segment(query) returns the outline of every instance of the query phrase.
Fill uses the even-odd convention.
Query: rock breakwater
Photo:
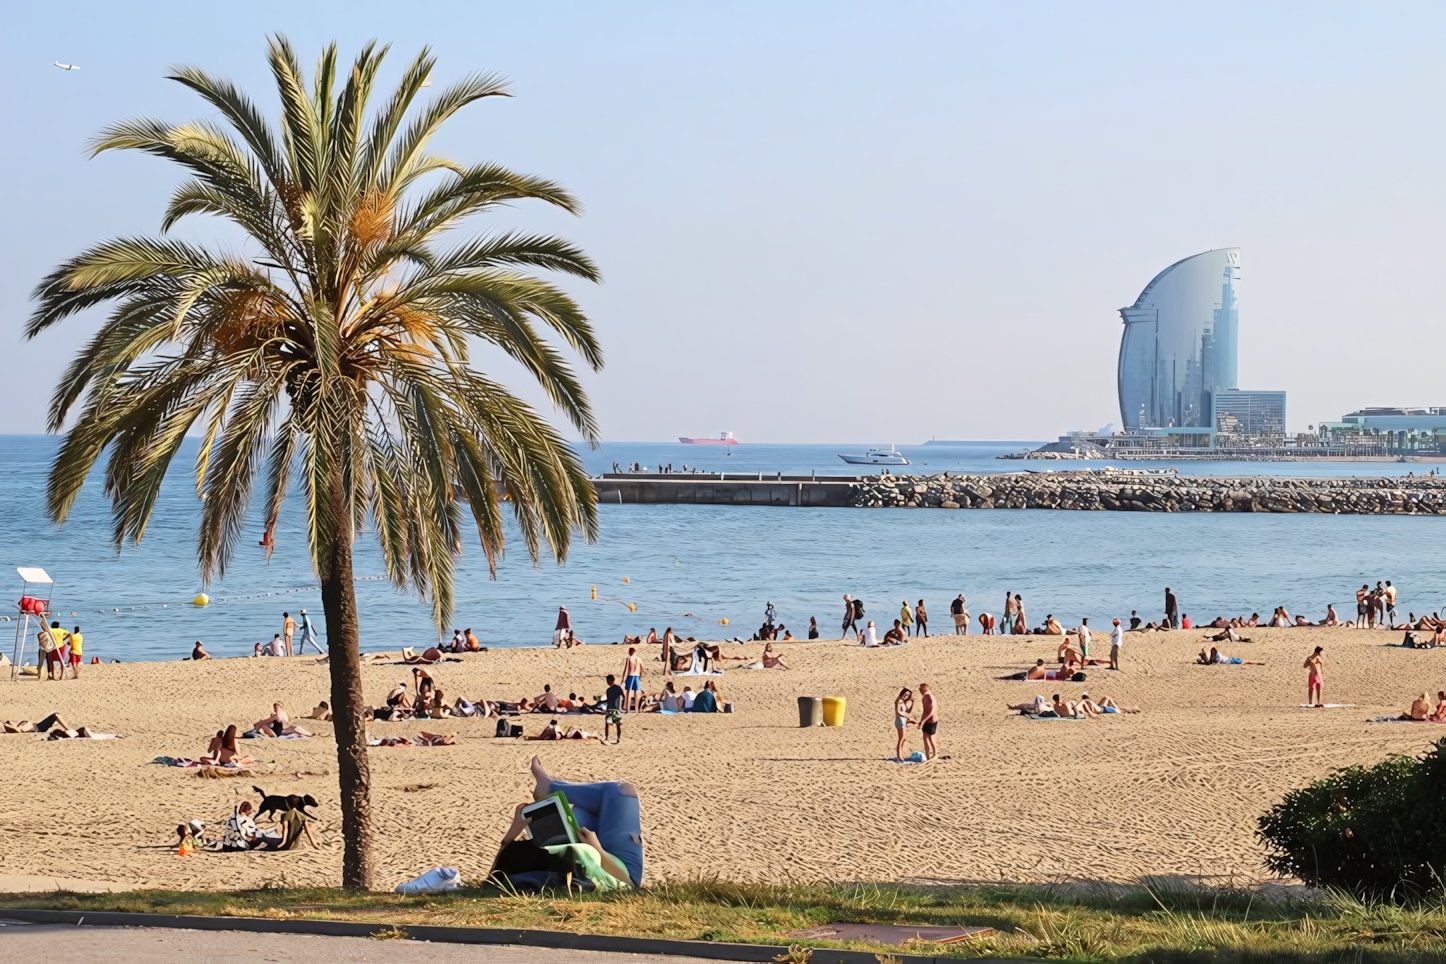
[[[1322,478],[1180,476],[1106,470],[969,476],[945,474],[926,476],[883,476],[853,485],[848,505],[855,507],[1023,508],[1171,512],[1301,512],[1355,514],[1413,514],[1446,515],[1446,477]]]

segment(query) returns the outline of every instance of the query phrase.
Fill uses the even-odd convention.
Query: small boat
[[[908,465],[912,463],[891,445],[887,449],[879,448],[869,449],[864,455],[839,453],[839,457],[848,464],[899,465]]]
[[[685,444],[724,445],[735,445],[740,443],[734,436],[732,432],[722,432],[718,437],[698,438],[679,437],[679,442]]]

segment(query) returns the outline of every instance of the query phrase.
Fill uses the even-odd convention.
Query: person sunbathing
[[[905,640],[900,620],[896,619],[893,622],[893,627],[886,631],[882,641],[882,645],[886,646],[903,644]]]
[[[994,678],[1003,681],[1048,680],[1068,677],[1060,675],[1062,671],[1046,669],[1043,659],[1039,659],[1034,666],[1025,671]]]
[[[1202,650],[1196,662],[1203,665],[1266,665],[1262,662],[1246,661],[1238,657],[1228,656],[1220,652],[1215,647],[1211,647],[1208,654]]]
[[[440,661],[444,655],[439,647],[433,646],[424,650],[422,654],[418,655],[413,652],[411,648],[404,648],[402,662],[406,664],[432,664]]]
[[[683,708],[681,698],[676,691],[674,684],[671,680],[666,682],[662,690],[657,696],[654,703],[649,707],[648,712],[681,712]]]
[[[13,721],[7,720],[0,724],[6,733],[38,732],[46,732],[53,727],[69,730],[68,726],[58,713],[52,713],[37,723],[32,723],[27,720]]]
[[[1339,625],[1338,617],[1334,609],[1333,604],[1328,604],[1327,613],[1322,625],[1329,627],[1334,627]]]
[[[328,702],[323,699],[311,712],[307,718],[316,720],[329,721],[333,721],[333,715]]]
[[[584,740],[597,738],[596,734],[588,732],[574,726],[564,732],[560,731],[557,719],[552,719],[537,736],[523,737],[528,741],[553,741],[569,739]]]
[[[1059,693],[1053,695],[1052,700],[1051,709],[1055,715],[1062,718],[1079,716],[1079,713],[1074,703],[1062,699]]]
[[[528,712],[541,713],[556,713],[560,705],[560,701],[556,694],[552,692],[550,684],[545,684],[543,693],[533,698],[530,702],[531,708]],[[525,701],[520,699],[519,704]]]
[[[786,670],[790,668],[782,657],[774,652],[772,642],[767,642],[761,655],[760,659],[743,667],[749,669],[772,669],[777,668]]]
[[[468,652],[478,652],[482,650],[479,639],[475,635],[470,627],[464,630],[465,647]]]
[[[250,756],[241,754],[238,747],[237,725],[231,724],[224,731],[218,732],[208,748],[208,753],[198,761],[204,764],[218,766],[249,766],[255,762]]]
[[[1253,613],[1249,620],[1245,623],[1246,627],[1255,628],[1259,627],[1260,621],[1259,613]]]
[[[1441,723],[1446,722],[1446,691],[1438,691],[1437,696],[1438,703],[1434,711],[1429,718],[1431,723]]]
[[[1068,637],[1058,646],[1057,651],[1056,658],[1058,662],[1063,663],[1073,662],[1077,663],[1082,661],[1082,654],[1079,649],[1075,637]]]
[[[265,644],[258,642],[254,644],[253,651],[253,656],[258,657],[264,656],[275,657],[280,657],[285,655],[285,645],[281,639],[280,633],[274,635],[273,639],[269,642]]]
[[[1063,635],[1063,630],[1061,625],[1052,614],[1048,614],[1043,629],[1043,635]]]
[[[1140,709],[1136,706],[1121,706],[1108,696],[1102,696],[1098,701],[1092,700],[1088,693],[1082,693],[1077,708],[1090,718],[1105,714],[1128,713],[1139,713]]]
[[[253,729],[275,736],[281,736],[290,722],[289,716],[284,710],[279,702],[274,702],[271,714],[253,724]]]
[[[1297,615],[1294,619],[1294,626],[1299,627],[1308,627],[1316,625],[1301,615]]]
[[[1224,629],[1233,624],[1231,622],[1226,620],[1221,616],[1217,616],[1212,622],[1208,624],[1206,628]]]
[[[1007,704],[1007,708],[1012,711],[1016,711],[1022,715],[1045,716],[1054,716],[1055,714],[1049,701],[1042,695],[1036,695],[1032,701],[1016,704]]]
[[[1398,718],[1404,721],[1426,721],[1432,717],[1434,711],[1427,693],[1422,693],[1413,703],[1408,711]]]
[[[456,744],[455,734],[438,734],[425,731],[420,731],[417,737],[413,738],[412,743],[417,746],[450,746]]]
[[[1252,642],[1250,638],[1241,636],[1239,633],[1235,632],[1234,627],[1226,627],[1223,631],[1217,634],[1205,637],[1207,641],[1220,642],[1220,641],[1239,642]]]

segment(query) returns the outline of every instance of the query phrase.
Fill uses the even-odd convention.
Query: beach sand
[[[995,682],[992,678],[1054,657],[1058,637],[931,637],[897,649],[869,650],[836,642],[776,644],[793,670],[730,670],[718,681],[735,714],[627,717],[621,746],[493,739],[494,719],[376,723],[374,737],[430,730],[457,734],[459,746],[371,749],[379,885],[388,887],[437,865],[457,865],[469,882],[485,874],[515,804],[530,797],[529,758],[537,752],[555,776],[572,780],[631,779],[642,793],[648,881],[715,875],[736,880],[1025,881],[1069,879],[1131,881],[1148,874],[1265,879],[1254,821],[1286,792],[1344,765],[1373,763],[1393,752],[1421,752],[1446,729],[1424,724],[1369,724],[1366,717],[1405,708],[1417,693],[1446,688],[1446,654],[1387,647],[1401,634],[1337,629],[1255,629],[1253,642],[1224,649],[1267,666],[1196,666],[1204,630],[1126,635],[1123,672],[1091,667],[1086,683]],[[328,696],[328,668],[301,657],[84,666],[81,681],[0,683],[0,718],[36,720],[57,709],[72,724],[127,735],[123,741],[48,741],[36,734],[0,735],[7,763],[0,775],[0,872],[147,887],[204,888],[337,884],[342,853],[331,724],[298,720],[318,735],[301,741],[242,741],[261,762],[250,777],[211,779],[149,762],[158,755],[198,756],[218,728],[260,720],[276,698],[297,718]],[[604,673],[620,673],[625,648],[593,645],[573,650],[493,650],[437,665],[433,673],[448,696],[514,700],[551,684],[559,693],[602,694]],[[273,793],[310,793],[319,800],[318,851],[178,856],[172,846],[177,823],[199,817],[216,833],[236,800],[255,798],[253,784]],[[929,681],[943,708],[939,759],[923,766],[893,763],[892,701],[899,688]],[[1038,722],[1007,713],[1005,704],[1059,691],[1074,699],[1083,691],[1142,706],[1145,712],[1085,722]],[[846,696],[845,726],[799,730],[796,695]],[[1315,644],[1325,646],[1325,698],[1352,708],[1305,710],[1304,658]],[[365,670],[367,698],[379,704],[390,684],[412,677],[407,665],[369,665]],[[661,688],[660,663],[649,662],[644,686]],[[539,731],[549,716],[523,716],[528,735]],[[566,718],[600,732],[601,716]],[[1093,653],[1107,655],[1109,636],[1096,633]],[[761,643],[725,650],[756,655]]]

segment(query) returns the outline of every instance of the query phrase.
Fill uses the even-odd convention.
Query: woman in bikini
[[[897,735],[896,752],[896,760],[901,762],[904,758],[903,752],[906,738],[906,729],[912,722],[911,716],[914,706],[912,691],[908,688],[903,688],[896,698],[894,723]]]

